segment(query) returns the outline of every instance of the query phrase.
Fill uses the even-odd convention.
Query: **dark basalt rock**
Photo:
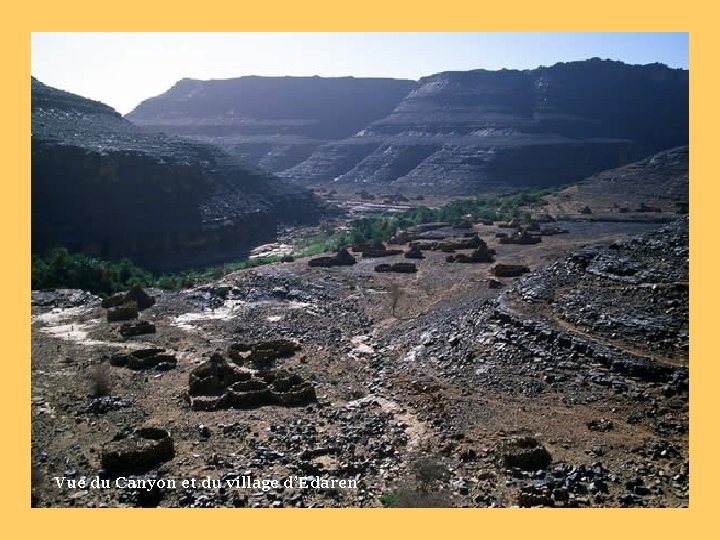
[[[101,466],[107,475],[114,476],[122,473],[147,471],[168,460],[173,458],[175,454],[173,440],[166,430],[153,427],[144,427],[136,430],[130,435],[121,437],[103,445],[101,455]]]
[[[315,222],[322,206],[313,194],[269,175],[249,168],[216,147],[151,133],[132,124],[107,106],[45,85],[32,78],[32,251],[37,254],[58,245],[110,260],[128,257],[141,266],[157,270],[173,270],[225,262],[260,244],[274,241],[279,223]]]
[[[110,364],[116,367],[122,367],[133,370],[146,370],[156,368],[174,368],[177,364],[176,356],[169,354],[163,354],[166,349],[158,348],[145,349],[137,350],[128,353],[116,354],[110,358]]]
[[[132,406],[132,402],[117,397],[109,396],[103,396],[94,398],[90,401],[82,412],[84,413],[99,414],[103,414],[108,412],[130,407]]]

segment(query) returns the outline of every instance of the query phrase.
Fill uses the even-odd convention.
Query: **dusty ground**
[[[179,292],[149,291],[157,302],[139,316],[155,324],[158,332],[127,339],[118,334],[119,323],[107,323],[98,298],[83,297],[33,306],[32,343],[32,411],[33,505],[44,506],[377,506],[384,504],[431,506],[673,506],[687,504],[687,392],[672,371],[653,380],[614,371],[615,364],[587,356],[576,340],[594,340],[592,335],[550,316],[552,305],[524,303],[519,278],[498,278],[506,287],[489,288],[491,264],[446,264],[446,252],[426,251],[415,275],[375,273],[378,262],[407,261],[401,256],[362,260],[352,267],[308,268],[306,259],[235,273],[212,285]],[[224,354],[231,343],[264,341],[277,338],[295,340],[302,348],[291,357],[276,360],[275,365],[314,383],[318,402],[296,407],[271,406],[203,412],[190,410],[186,397],[189,373],[216,351]],[[245,475],[260,479],[285,479],[292,475],[357,480],[357,489],[152,489],[60,489],[52,477],[90,480],[101,474],[101,449],[118,433],[129,433],[143,424],[166,428],[174,442],[175,456],[146,470],[130,471],[141,479],[229,479]],[[521,262],[532,269],[545,268],[585,244],[604,245],[658,227],[646,223],[561,223],[570,233],[547,237],[538,245],[498,245],[494,235],[501,229],[476,224],[475,229],[497,253],[497,262]],[[96,367],[118,351],[159,346],[176,355],[177,368],[164,371],[109,368],[110,394],[128,406],[102,413],[89,411]],[[541,467],[513,467],[504,462],[509,438],[531,435],[553,461]],[[651,361],[663,356],[639,339],[630,339],[621,354],[639,352]],[[568,349],[560,337],[542,338],[537,322],[573,339]],[[392,284],[400,290],[393,317]]]

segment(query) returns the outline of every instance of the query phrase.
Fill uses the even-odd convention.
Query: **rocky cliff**
[[[322,146],[305,161],[280,174],[306,185],[328,184],[374,189],[464,194],[566,183],[639,159],[659,150],[688,143],[688,71],[669,68],[661,64],[633,65],[597,59],[526,70],[445,72],[421,79],[417,87],[404,98],[390,115],[369,125],[351,137]]]
[[[319,208],[317,200],[307,191],[244,165],[215,146],[186,141],[147,131],[132,124],[108,106],[45,85],[33,78],[32,83],[32,248],[35,253],[57,245],[111,259],[127,256],[137,263],[152,269],[178,269],[219,263],[240,258],[253,246],[273,240],[279,223],[308,222],[317,219]]]
[[[126,116],[133,123],[162,131],[216,144],[234,155],[270,171],[284,170],[305,160],[319,145],[351,136],[372,122],[383,118],[392,112],[395,107],[417,84],[413,81],[376,78],[264,77],[249,76],[232,79],[204,81],[184,78],[165,93],[142,102]]]

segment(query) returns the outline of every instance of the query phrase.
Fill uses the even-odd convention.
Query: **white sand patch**
[[[190,331],[196,330],[194,323],[201,321],[218,320],[231,320],[237,317],[238,314],[254,308],[278,309],[284,311],[290,309],[300,309],[307,308],[312,305],[308,302],[271,300],[249,302],[242,300],[229,299],[225,301],[222,307],[211,309],[206,309],[200,312],[190,312],[179,315],[173,319],[172,324],[179,328]],[[266,318],[272,322],[282,319],[282,315],[271,315]]]
[[[90,311],[86,308],[72,308],[62,309],[56,308],[50,312],[33,316],[33,323],[41,323],[39,331],[59,339],[70,341],[87,346],[100,346],[121,347],[131,349],[140,349],[154,346],[151,344],[133,341],[129,342],[117,342],[92,339],[88,337],[89,331],[101,324],[102,319],[92,319],[86,320],[81,323],[67,323],[67,319],[80,316]]]

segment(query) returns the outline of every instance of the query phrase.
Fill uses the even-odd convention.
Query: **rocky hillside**
[[[242,164],[218,148],[147,132],[124,119],[110,107],[45,85],[33,78],[32,83],[32,247],[34,254],[58,245],[112,259],[128,255],[138,264],[155,269],[176,269],[222,262],[242,257],[251,247],[274,239],[279,222],[308,222],[317,218],[319,206],[316,200],[309,192]]]
[[[687,213],[689,209],[689,146],[679,146],[622,167],[601,172],[556,193],[546,196],[547,206],[543,207],[547,213],[557,216],[578,217],[582,214],[583,219],[639,220],[642,213],[646,219],[660,218],[663,213]]]
[[[369,124],[390,114],[394,108],[417,84],[413,81],[376,78],[264,77],[249,76],[232,79],[204,81],[184,78],[165,93],[142,102],[126,117],[134,123],[159,130],[217,144],[231,153],[272,172],[283,170],[304,161],[319,145],[351,136]]]
[[[592,59],[527,70],[445,72],[421,79],[417,88],[402,100],[390,115],[373,123],[349,138],[322,146],[310,158],[281,174],[302,184],[344,186],[429,193],[468,194],[521,187],[567,183],[641,158],[663,149],[688,143],[688,71],[667,68],[662,64],[628,65],[618,62]]]

